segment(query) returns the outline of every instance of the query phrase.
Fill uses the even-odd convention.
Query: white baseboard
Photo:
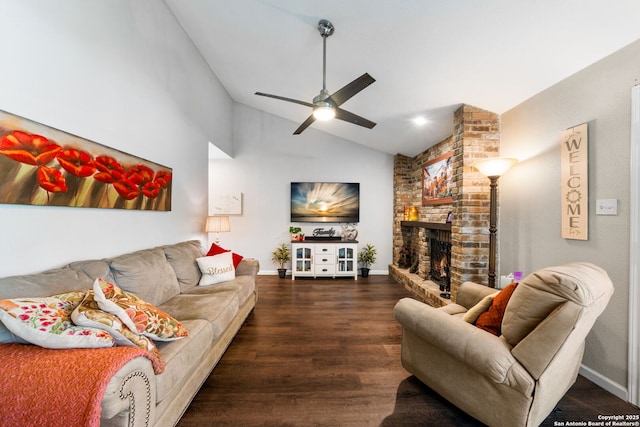
[[[588,367],[581,365],[579,372],[580,374],[594,383],[605,390],[611,393],[617,397],[624,400],[624,401],[628,401],[628,395],[627,388],[613,381]]]
[[[259,270],[258,275],[276,275],[278,274],[277,270],[261,270],[263,269]],[[291,271],[287,270],[287,274],[290,274],[290,272]]]
[[[388,269],[384,269],[380,270],[370,270],[369,275],[387,275],[389,274]],[[277,270],[265,270],[261,269],[258,273],[258,275],[276,275],[278,274]],[[287,275],[291,276],[291,271],[287,269]]]
[[[382,270],[370,270],[369,274],[372,275],[388,275],[389,273],[388,269],[384,269]]]

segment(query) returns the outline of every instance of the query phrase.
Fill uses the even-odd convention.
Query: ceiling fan
[[[318,24],[317,28],[323,40],[323,86],[320,94],[313,99],[312,103],[270,94],[259,92],[255,92],[256,95],[268,97],[299,104],[313,108],[312,114],[295,130],[294,135],[300,134],[316,120],[327,120],[335,118],[351,123],[371,129],[376,125],[376,123],[340,108],[342,104],[364,89],[375,81],[367,72],[331,95],[330,96],[326,88],[326,39],[334,33],[334,27],[332,23],[325,19],[321,19]]]

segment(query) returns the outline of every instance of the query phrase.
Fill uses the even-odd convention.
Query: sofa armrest
[[[485,296],[497,293],[499,290],[472,282],[464,282],[459,287],[456,294],[456,304],[463,306],[468,310],[482,300]]]
[[[248,258],[243,258],[236,268],[236,275],[248,275],[257,276],[260,267],[258,259]]]
[[[403,298],[396,305],[394,309],[395,318],[406,328],[431,345],[446,353],[495,382],[517,389],[525,395],[529,395],[534,389],[535,381],[514,357],[511,353],[511,346],[503,339],[478,328],[456,317],[417,301],[409,298]]]

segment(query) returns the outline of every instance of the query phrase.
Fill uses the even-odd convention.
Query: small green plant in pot
[[[375,263],[376,259],[376,248],[371,244],[367,244],[358,254],[358,262],[362,265],[361,272],[362,277],[364,278],[368,277],[369,271],[370,266]]]
[[[304,239],[304,234],[302,233],[302,229],[299,227],[289,226],[289,231],[291,235],[291,240],[294,241],[300,241]]]
[[[279,278],[285,278],[286,274],[286,270],[285,265],[291,259],[289,250],[285,243],[282,243],[276,250],[272,252],[272,261],[276,264],[280,266],[278,269]]]

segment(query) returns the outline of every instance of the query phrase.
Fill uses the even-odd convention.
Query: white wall
[[[377,262],[371,268],[371,274],[387,273],[392,256],[393,182],[393,156],[326,134],[312,127],[299,136],[291,135],[299,124],[236,103],[234,113],[234,158],[229,160],[210,160],[209,193],[243,192],[243,215],[231,217],[231,233],[220,233],[221,245],[249,257],[257,258],[260,262],[262,274],[275,273],[276,266],[271,262],[271,252],[281,243],[290,243],[290,181],[360,182],[360,222],[358,226],[358,240],[361,245],[372,242],[378,250]],[[314,229],[313,225],[298,224],[308,235]],[[339,231],[341,227],[337,224],[333,227]],[[317,225],[328,228],[328,224]],[[210,240],[216,239],[212,233]]]
[[[0,276],[35,272],[75,260],[111,256],[142,248],[194,238],[205,238],[202,231],[207,211],[207,153],[209,140],[215,140],[228,151],[231,146],[232,101],[163,2],[152,0],[69,0],[53,2],[45,0],[3,0],[0,30],[0,51],[3,57],[0,75],[0,109],[173,168],[173,208],[171,212],[155,212],[14,205],[0,205]]]
[[[615,292],[607,308],[589,335],[583,363],[593,375],[608,383],[609,390],[624,396],[627,380],[629,268],[630,192],[630,89],[640,78],[640,40],[546,90],[504,114],[501,119],[501,155],[518,157],[522,161],[500,180],[500,254],[502,275],[515,269],[529,273],[539,268],[574,261],[592,262],[606,269],[615,286]],[[561,238],[560,185],[560,135],[563,130],[587,122],[589,127],[589,241],[568,240]],[[596,199],[619,199],[618,216],[595,216]]]

